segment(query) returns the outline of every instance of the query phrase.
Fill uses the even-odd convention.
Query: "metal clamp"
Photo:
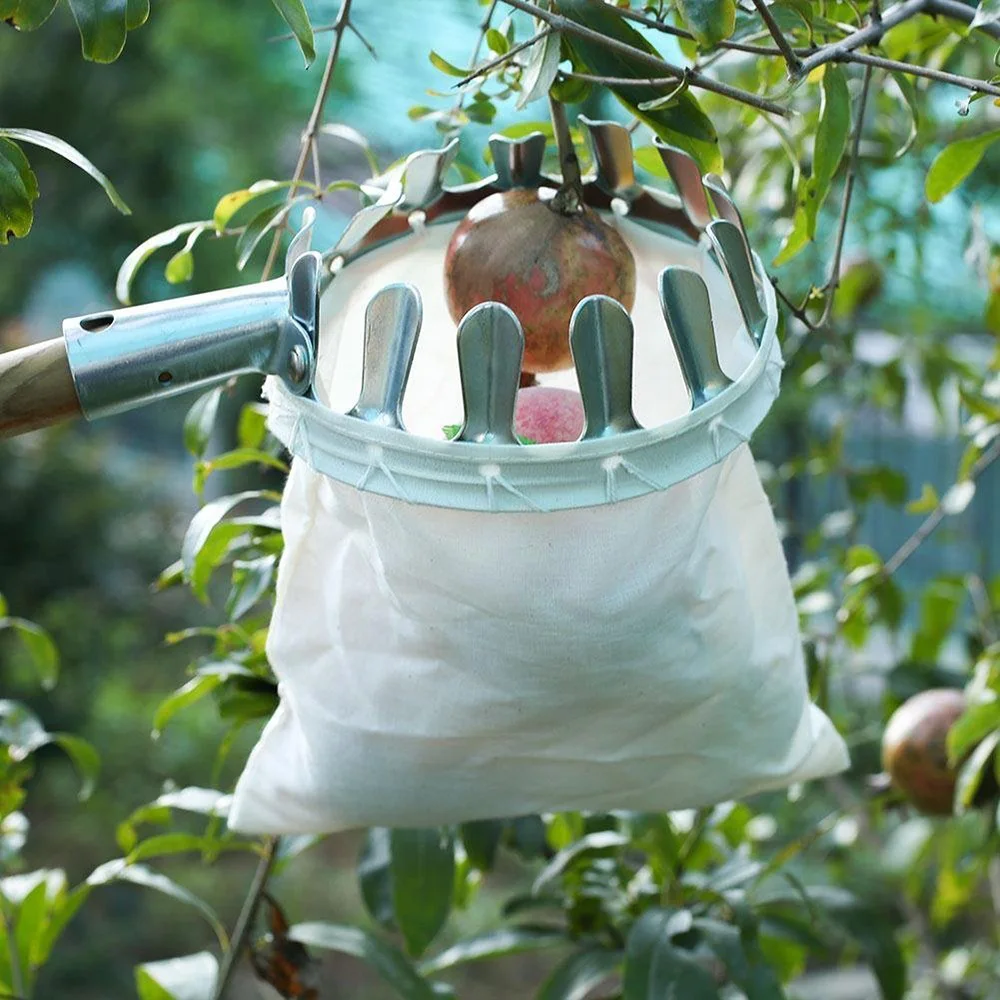
[[[234,375],[253,373],[278,376],[295,396],[310,394],[316,367],[321,261],[319,252],[301,252],[291,265],[286,277],[261,283],[65,320],[63,330],[71,372],[84,415],[89,419],[125,411],[154,400],[222,382]]]

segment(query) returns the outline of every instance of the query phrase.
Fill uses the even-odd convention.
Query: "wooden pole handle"
[[[59,338],[0,354],[0,438],[10,437],[62,421],[79,417],[82,413],[69,366],[64,339]]]

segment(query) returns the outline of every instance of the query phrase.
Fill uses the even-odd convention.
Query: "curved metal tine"
[[[309,206],[303,211],[302,220],[300,226],[290,243],[286,253],[285,262],[285,273],[288,274],[298,259],[311,248],[312,235],[316,214],[315,207]]]
[[[608,437],[640,428],[632,409],[633,345],[634,335],[632,322],[625,308],[615,299],[602,295],[592,295],[582,300],[575,309],[571,321],[570,343],[585,413],[585,427],[580,440]]]
[[[657,137],[654,141],[663,162],[676,188],[689,219],[699,229],[704,229],[713,218],[698,163],[687,153],[664,143]]]
[[[417,289],[407,284],[393,284],[382,289],[369,301],[365,316],[365,336],[361,392],[357,403],[347,414],[381,426],[404,429],[401,413],[402,402],[422,321],[422,303]]]
[[[301,254],[292,264],[287,278],[289,301],[289,314],[307,334],[315,347],[317,344],[320,301],[320,278],[322,267],[322,256],[316,251],[308,251]]]
[[[704,186],[708,191],[716,211],[719,216],[737,226],[746,242],[747,240],[746,228],[738,208],[729,193],[727,186],[719,175],[712,173],[707,173],[703,180]],[[749,253],[749,242],[746,247]]]
[[[441,149],[416,151],[407,158],[402,171],[402,198],[397,208],[400,212],[410,212],[427,207],[443,193],[443,179],[458,152],[459,142],[457,138],[452,140]]]
[[[539,187],[542,180],[542,170],[547,144],[546,136],[540,132],[533,132],[518,139],[512,139],[497,135],[491,136],[488,143],[494,165],[497,186],[505,190],[517,187]]]
[[[659,285],[661,308],[685,378],[692,396],[692,408],[702,405],[719,394],[732,383],[722,370],[719,362],[707,287],[699,274],[691,269],[672,265],[660,272]]]
[[[751,260],[747,253],[743,235],[735,225],[728,221],[719,219],[711,223],[706,231],[722,267],[728,278],[743,317],[747,331],[757,344],[761,342],[767,318],[759,298]]]
[[[509,308],[497,302],[485,302],[470,310],[460,323],[457,336],[458,355],[465,413],[465,420],[455,440],[488,444],[519,444],[514,428],[514,414],[524,349],[524,338],[520,323]]]
[[[619,123],[611,121],[592,120],[580,115],[579,122],[586,127],[589,142],[597,169],[596,184],[609,194],[630,202],[644,192],[636,178],[631,136],[627,129]]]

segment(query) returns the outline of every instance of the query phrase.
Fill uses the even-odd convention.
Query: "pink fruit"
[[[576,391],[543,386],[534,386],[518,390],[515,407],[515,430],[519,436],[537,444],[576,441],[584,430],[585,416],[581,397]]]
[[[473,207],[454,232],[445,255],[445,285],[450,314],[457,324],[472,307],[487,301],[498,301],[508,306],[519,319],[526,339],[522,370],[528,373],[550,372],[573,366],[569,343],[569,322],[579,301],[592,293],[610,295],[631,311],[635,299],[636,269],[633,255],[617,230],[588,208],[567,215],[550,207],[554,190],[544,189],[513,189],[488,196]]]

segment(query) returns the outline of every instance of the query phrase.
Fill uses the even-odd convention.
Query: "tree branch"
[[[318,133],[323,112],[332,84],[335,69],[344,36],[349,26],[350,13],[352,0],[342,0],[334,26],[334,40],[324,70],[314,104],[301,140],[299,156],[288,192],[288,202],[294,198],[296,189],[301,181]],[[281,242],[282,227],[277,227],[263,271],[261,280],[267,280],[275,264]]]
[[[782,32],[767,5],[766,0],[752,0],[786,63],[789,76],[793,79],[798,79],[801,75],[801,62]]]
[[[511,47],[508,51],[477,67],[468,75],[457,82],[454,87],[463,87],[474,80],[509,62],[517,55],[537,42],[554,33],[555,29],[551,27],[546,27],[528,39]]]
[[[976,15],[976,7],[967,5],[959,0],[925,0],[925,13],[944,16],[970,24]],[[977,30],[995,39],[1000,39],[1000,22],[993,20],[977,25]]]
[[[499,4],[499,0],[492,1],[481,22],[478,37],[471,56],[470,65],[474,66],[477,62],[497,8]],[[460,87],[486,72],[490,71],[487,63],[487,68],[482,68],[459,82],[456,86]],[[464,104],[465,95],[463,91],[458,97],[455,107],[456,112],[461,111]],[[494,63],[499,64],[498,60],[493,60]]]
[[[533,15],[553,28],[602,46],[607,49],[629,57],[657,69],[662,74],[679,80],[686,77],[690,86],[709,91],[750,106],[784,116],[790,115],[788,109],[764,98],[705,76],[697,71],[676,66],[650,53],[609,37],[562,16],[554,14],[526,0],[502,0],[508,5]],[[637,81],[629,80],[634,85]]]
[[[269,837],[265,843],[265,847],[242,908],[233,931],[230,947],[224,956],[222,965],[211,1000],[223,1000],[225,994],[243,952],[247,946],[259,905],[276,860],[280,839],[276,837]]]
[[[844,54],[836,61],[876,67],[950,84],[969,90],[1000,97],[1000,87],[986,82],[944,71],[894,60],[879,56],[859,53]]]
[[[888,577],[894,574],[932,534],[948,514],[944,500],[942,500],[913,533],[883,565],[882,576]],[[1000,457],[1000,437],[980,456],[969,471],[968,480],[974,482],[979,475]]]
[[[862,87],[858,102],[858,106],[851,149],[845,176],[845,183],[839,218],[834,254],[832,259],[829,277],[826,288],[827,298],[818,326],[823,327],[828,321],[831,313],[836,292],[840,282],[840,269],[850,205],[855,181],[861,139],[873,68],[867,65],[864,72]]]
[[[583,199],[581,172],[565,110],[565,104],[551,97],[549,97],[550,115],[557,147],[562,183],[553,201],[553,209],[568,214],[580,211]]]

